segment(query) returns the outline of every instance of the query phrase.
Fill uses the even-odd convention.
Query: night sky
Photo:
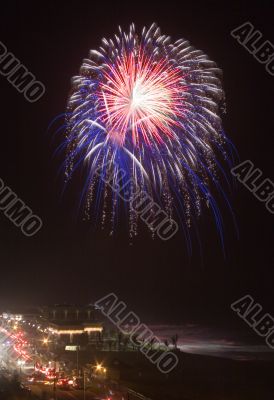
[[[197,48],[202,50],[222,68],[227,112],[223,119],[224,129],[236,146],[241,161],[249,159],[262,170],[266,178],[273,179],[273,151],[270,143],[273,136],[273,78],[256,59],[230,35],[230,31],[248,20],[261,32],[265,40],[274,41],[271,1],[258,2],[256,7],[247,2],[202,2],[168,1],[163,4],[146,2],[96,2],[91,1],[73,2],[26,2],[12,1],[1,5],[0,39],[7,47],[46,87],[46,94],[36,103],[30,104],[4,77],[0,76],[1,92],[1,138],[0,177],[43,221],[43,229],[35,236],[27,239],[1,212],[0,217],[1,274],[0,279],[0,309],[52,303],[86,303],[94,301],[110,292],[114,292],[145,320],[161,322],[182,322],[192,320],[208,321],[229,318],[231,302],[247,294],[251,295],[269,312],[273,311],[271,300],[274,279],[272,233],[273,217],[259,201],[240,183],[229,196],[235,212],[240,234],[238,239],[229,215],[224,209],[226,256],[222,251],[212,219],[205,216],[198,222],[202,249],[193,241],[192,255],[188,255],[183,235],[178,233],[171,241],[152,240],[144,230],[132,245],[122,229],[113,239],[108,236],[108,232],[92,231],[89,224],[75,220],[73,209],[79,197],[77,191],[70,190],[65,198],[61,198],[62,179],[58,178],[58,171],[62,161],[62,157],[52,158],[57,144],[46,129],[54,117],[65,111],[70,87],[70,78],[78,72],[82,60],[90,49],[99,47],[102,36],[111,37],[120,24],[126,29],[132,21],[139,29],[156,21],[164,34],[171,35],[174,40],[184,37]]]

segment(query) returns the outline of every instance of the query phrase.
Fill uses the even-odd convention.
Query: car
[[[65,390],[69,390],[70,388],[69,380],[66,378],[60,378],[62,379],[58,379],[57,384],[57,386],[61,389]]]
[[[84,387],[84,382],[83,378],[81,378],[77,377],[73,379],[73,385],[72,383],[73,388],[78,389],[83,389]]]

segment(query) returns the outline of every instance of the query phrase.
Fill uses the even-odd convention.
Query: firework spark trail
[[[110,128],[109,135],[111,136],[113,132],[117,132],[120,144],[124,144],[128,128],[130,127],[132,134],[132,140],[134,145],[139,144],[139,133],[147,144],[151,144],[154,139],[159,142],[163,142],[160,133],[166,134],[170,137],[173,137],[173,133],[172,126],[178,125],[176,118],[176,113],[180,117],[180,108],[182,108],[182,88],[180,84],[182,77],[182,73],[168,65],[167,61],[163,60],[158,63],[150,59],[146,59],[141,48],[138,55],[139,62],[136,65],[136,56],[132,52],[128,54],[124,54],[121,60],[119,57],[114,66],[108,65],[109,70],[105,74],[107,81],[100,86],[99,99],[103,99],[99,112],[105,125]]]
[[[72,90],[68,103],[66,130],[66,157],[65,170],[67,181],[71,180],[77,168],[84,167],[87,172],[83,192],[81,197],[86,205],[86,214],[99,213],[103,224],[107,221],[111,223],[110,231],[113,231],[121,205],[116,193],[111,191],[105,182],[111,177],[118,186],[130,179],[134,182],[130,189],[133,197],[137,187],[148,194],[158,202],[169,216],[178,217],[186,229],[201,215],[203,204],[212,209],[220,236],[222,236],[222,220],[215,201],[211,194],[210,185],[220,190],[217,174],[219,167],[218,156],[229,162],[227,151],[228,143],[222,129],[220,109],[224,101],[224,94],[220,82],[221,72],[216,66],[202,51],[194,49],[188,42],[182,39],[172,43],[169,37],[162,35],[155,23],[148,29],[144,28],[141,35],[137,34],[133,23],[127,33],[120,28],[119,33],[109,40],[103,39],[99,50],[91,50],[88,58],[84,59],[78,76],[72,79]],[[129,201],[126,205],[128,217],[130,236],[136,236],[138,229],[138,218]],[[101,181],[98,177],[98,168],[101,169]],[[125,170],[126,175],[121,181],[121,174]]]

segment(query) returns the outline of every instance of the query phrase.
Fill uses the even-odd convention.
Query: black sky
[[[144,319],[177,322],[194,319],[212,319],[229,314],[230,302],[249,293],[270,312],[274,273],[272,231],[273,217],[247,189],[240,185],[231,196],[240,232],[240,239],[233,233],[229,216],[225,214],[226,259],[222,253],[212,222],[204,218],[200,223],[201,241],[203,249],[202,259],[195,243],[192,256],[187,255],[183,236],[179,235],[169,242],[153,241],[145,233],[132,246],[125,237],[108,238],[107,233],[90,233],[84,224],[75,221],[72,217],[73,198],[62,200],[60,196],[60,182],[56,178],[60,160],[53,159],[54,144],[46,134],[47,127],[54,117],[65,110],[71,77],[77,73],[81,62],[91,48],[97,48],[103,36],[110,37],[121,24],[125,29],[133,20],[139,28],[157,21],[163,33],[171,35],[173,39],[186,38],[197,48],[202,50],[222,68],[227,104],[227,113],[224,119],[224,129],[237,147],[241,160],[249,159],[269,178],[273,178],[273,154],[271,144],[273,133],[273,77],[230,35],[230,31],[248,20],[262,32],[265,39],[274,42],[271,2],[259,2],[254,6],[248,2],[204,2],[167,1],[163,4],[144,2],[75,2],[13,2],[1,4],[0,39],[7,47],[46,86],[46,95],[34,105],[27,102],[4,77],[0,77],[1,93],[1,140],[0,177],[42,218],[44,227],[34,238],[26,238],[4,215],[0,215],[1,270],[0,281],[0,308],[19,305],[69,302],[86,303],[113,291]]]

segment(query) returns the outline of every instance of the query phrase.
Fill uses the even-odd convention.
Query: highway
[[[83,400],[84,398],[84,391],[82,390],[77,390],[73,389],[69,390],[56,390],[56,397],[54,397],[54,393],[53,388],[52,386],[48,387],[44,385],[35,385],[37,384],[29,386],[32,392],[32,393],[40,397],[41,399],[46,400],[79,400]],[[85,400],[107,400],[107,398],[99,397],[96,395],[86,390]],[[114,399],[114,397],[111,398]]]
[[[87,376],[86,381],[86,390],[82,390],[83,381],[75,375],[75,365],[71,365],[69,369],[60,356],[48,349],[49,342],[47,338],[48,329],[37,324],[24,321],[20,322],[8,320],[9,321],[1,321],[0,332],[1,355],[2,375],[6,375],[7,379],[10,380],[16,371],[22,384],[23,390],[29,390],[41,400],[129,400],[129,390],[125,388],[120,388],[105,377],[106,368],[99,363],[93,367],[98,373],[90,371],[86,366],[82,371],[82,376]],[[144,398],[131,394],[130,398]],[[55,392],[53,384],[55,378],[56,390]],[[78,384],[76,379],[81,380]]]

